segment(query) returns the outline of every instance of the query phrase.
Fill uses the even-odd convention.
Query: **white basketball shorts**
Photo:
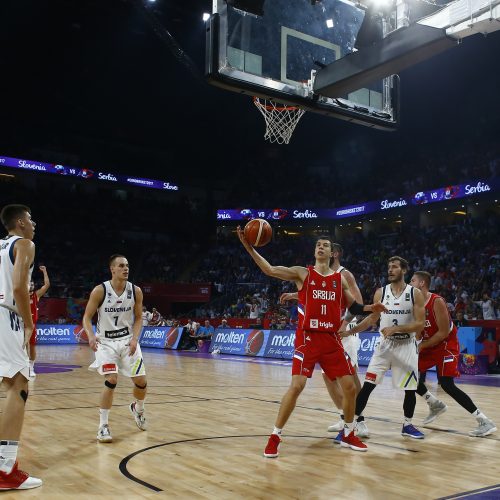
[[[97,371],[102,375],[117,373],[131,378],[146,375],[141,349],[138,342],[136,352],[131,356],[129,354],[129,345],[131,338],[130,336],[125,338],[116,340],[112,340],[99,338],[98,348],[95,354],[95,361],[89,366],[89,370]]]
[[[12,378],[19,372],[28,380],[32,379],[28,354],[27,349],[23,349],[24,335],[24,328],[22,318],[15,313],[4,307],[0,307],[0,382],[3,377]]]
[[[387,371],[391,369],[392,375],[392,383],[393,387],[403,390],[416,390],[418,383],[418,351],[416,339],[412,338],[405,340],[397,340],[385,339],[382,335],[375,345],[374,352],[369,364],[365,377],[365,381],[377,384],[381,383]]]

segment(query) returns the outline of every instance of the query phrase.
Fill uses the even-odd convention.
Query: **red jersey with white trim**
[[[343,301],[342,278],[340,273],[334,272],[328,275],[324,276],[315,270],[313,266],[308,266],[308,275],[303,284],[302,288],[298,293],[299,328],[312,332],[337,333],[342,322],[341,316]]]
[[[439,328],[438,326],[434,311],[434,302],[439,299],[444,300],[444,298],[432,292],[425,306],[425,326],[422,340],[427,340],[436,334]],[[457,335],[457,328],[451,318],[449,311],[448,310],[449,323],[450,323],[448,336],[440,343],[435,346],[432,346],[431,349],[439,346],[443,343],[458,342]]]
[[[30,294],[30,306],[32,318],[33,322],[36,328],[36,325],[38,317],[38,298],[36,292],[34,292]]]

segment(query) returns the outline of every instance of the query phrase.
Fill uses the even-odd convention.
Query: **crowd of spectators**
[[[97,188],[89,189],[84,185],[56,178],[56,182],[39,181],[31,184],[20,181],[0,182],[2,203],[19,202],[30,205],[37,225],[36,243],[37,247],[35,270],[41,263],[47,267],[52,283],[46,297],[68,298],[75,301],[87,299],[90,289],[109,275],[107,260],[111,253],[124,253],[131,263],[131,279],[136,282],[208,282],[213,284],[213,298],[210,303],[198,306],[188,314],[219,327],[221,318],[249,318],[258,323],[267,318],[273,328],[287,328],[296,321],[296,307],[279,305],[278,298],[284,292],[293,290],[293,284],[267,278],[251,260],[234,236],[216,235],[214,216],[207,204],[185,197],[167,199],[139,193]],[[359,231],[340,243],[345,247],[342,263],[354,273],[365,301],[371,301],[375,289],[385,283],[387,258],[397,253],[410,261],[412,270],[423,269],[434,275],[431,288],[445,297],[450,309],[459,321],[500,318],[500,251],[497,219],[492,215],[474,218],[465,217],[461,223],[423,228],[404,223],[398,233],[363,235]],[[311,264],[314,240],[309,237],[294,238],[277,233],[271,245],[262,248],[262,254],[273,263],[289,266]],[[401,183],[397,172],[384,183],[385,197],[393,184],[412,191],[446,183],[448,170],[438,157],[421,163],[416,175]],[[454,170],[455,181],[468,177],[490,177],[498,175],[498,161],[491,148],[470,157],[463,154],[452,160],[470,166]],[[356,192],[356,200],[375,198],[378,192],[372,191],[362,194],[368,183],[363,183]],[[300,181],[312,191],[317,178],[313,174]],[[274,202],[282,195],[292,195],[286,188],[267,195]],[[175,325],[174,315],[163,320],[166,326]],[[259,203],[270,206],[265,200],[252,199],[252,207]],[[251,195],[260,196],[260,190],[255,186]],[[278,168],[268,175],[283,175]],[[36,282],[41,279],[36,270],[33,276]],[[347,203],[339,193],[339,203]],[[58,322],[70,320],[62,316]],[[267,187],[274,184],[267,179]],[[319,192],[316,202],[322,199]]]
[[[442,295],[446,300],[450,310],[455,317],[461,311],[464,319],[500,319],[500,252],[499,229],[495,215],[474,219],[466,218],[459,224],[421,228],[410,225],[401,227],[399,232],[383,236],[355,234],[349,236],[349,240],[340,242],[345,248],[341,263],[354,273],[365,302],[371,302],[375,289],[386,284],[386,262],[391,255],[400,255],[409,261],[411,267],[407,280],[411,278],[411,271],[426,270],[432,274],[431,290]],[[291,283],[269,278],[263,274],[234,237],[228,240],[221,239],[217,245],[207,253],[200,265],[199,276],[214,283],[219,295],[209,304],[198,311],[212,317],[265,318],[271,319],[273,325],[294,322],[296,318],[296,306],[286,307],[277,303],[282,292],[293,290]],[[259,250],[272,264],[290,266],[312,263],[313,238],[304,238],[299,240],[280,236],[270,245]]]

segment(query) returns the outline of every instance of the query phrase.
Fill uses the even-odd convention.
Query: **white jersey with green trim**
[[[115,291],[112,286],[110,281],[107,281],[101,284],[104,290],[104,298],[98,309],[98,318],[96,330],[97,336],[101,339],[115,340],[127,337],[133,334],[134,313],[135,299],[135,287],[131,282],[127,282],[123,291],[119,296]]]
[[[380,330],[386,327],[390,327],[400,325],[405,325],[414,322],[414,286],[407,284],[402,293],[396,297],[393,293],[391,286],[387,285],[383,287],[381,301],[389,311],[381,314],[380,323]],[[403,340],[415,338],[416,332],[410,333],[397,333],[388,338],[394,340]]]

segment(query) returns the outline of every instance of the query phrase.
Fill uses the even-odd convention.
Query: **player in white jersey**
[[[133,394],[136,400],[130,404],[129,408],[139,429],[146,430],[147,426],[144,414],[144,404],[147,382],[141,350],[138,341],[142,328],[142,309],[143,295],[141,289],[128,281],[129,267],[127,259],[122,255],[116,254],[110,257],[109,264],[112,276],[111,280],[96,286],[90,294],[83,320],[83,325],[88,337],[90,347],[96,354],[96,359],[89,369],[98,371],[105,379],[100,408],[100,422],[97,437],[98,442],[112,442],[108,420],[113,401],[113,392],[117,384],[119,373],[132,379],[134,385]],[[92,326],[92,319],[97,311],[98,317],[95,335]]]
[[[144,306],[143,305],[142,312],[142,326],[144,327],[148,326],[152,318],[152,313],[146,310],[148,309]]]
[[[7,236],[0,241],[0,379],[7,393],[1,418],[0,433],[0,490],[19,489],[31,489],[42,485],[42,481],[29,475],[18,468],[17,456],[20,437],[24,420],[25,406],[28,396],[28,381],[31,377],[27,346],[33,330],[33,322],[30,308],[29,285],[35,252],[33,241],[36,223],[31,219],[31,210],[23,205],[7,205],[1,210],[0,220],[8,232]]]
[[[354,298],[358,303],[363,304],[363,298],[353,274],[340,264],[340,258],[343,254],[343,250],[341,245],[337,243],[332,243],[333,259],[329,267],[335,272],[339,272],[345,277]],[[360,345],[359,335],[354,334],[343,338],[342,343],[345,351],[348,355],[355,370],[354,379],[356,390],[357,395],[362,387],[357,373],[358,367],[358,352]],[[338,410],[342,411],[343,405],[343,393],[338,380],[330,380],[322,369],[322,375],[329,394],[334,404]],[[358,322],[347,312],[341,327],[341,330],[354,328]],[[344,428],[344,416],[342,413],[339,422],[333,424],[328,427],[328,432],[341,432]],[[283,293],[280,298],[281,303],[291,300],[298,300],[298,293]],[[360,422],[365,417],[359,416]]]
[[[405,283],[404,276],[408,269],[408,262],[399,256],[395,256],[388,259],[388,285],[376,290],[373,302],[382,302],[389,311],[379,314],[372,314],[351,330],[341,334],[346,336],[352,333],[357,333],[363,331],[370,325],[375,324],[380,317],[380,330],[381,336],[375,347],[373,355],[366,372],[365,381],[356,401],[356,416],[360,415],[366,406],[371,393],[377,385],[382,382],[385,374],[388,370],[392,371],[392,387],[406,391],[403,405],[404,415],[404,421],[402,429],[402,435],[417,439],[424,439],[424,434],[411,424],[416,404],[416,391],[418,383],[418,350],[416,338],[416,332],[420,332],[424,328],[425,314],[424,310],[425,304],[423,294],[417,289]],[[368,437],[369,433],[364,421],[358,428],[358,437]]]

